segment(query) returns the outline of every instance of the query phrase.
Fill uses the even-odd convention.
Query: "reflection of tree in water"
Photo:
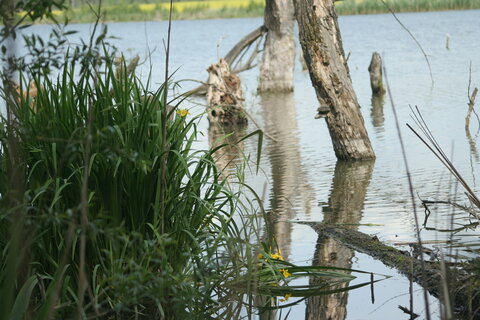
[[[270,201],[270,206],[273,213],[270,217],[270,227],[285,258],[290,255],[291,229],[291,224],[287,221],[295,216],[294,206],[301,205],[303,212],[309,214],[311,210],[311,204],[314,200],[313,189],[308,185],[305,172],[302,170],[302,166],[299,145],[298,131],[294,98],[293,93],[276,93],[274,94],[261,94],[261,101],[266,132],[275,138],[276,142],[268,141],[267,151],[272,169],[272,185]]]
[[[214,159],[217,167],[222,173],[222,175],[228,179],[234,177],[238,166],[243,164],[244,160],[244,141],[237,142],[240,140],[246,135],[246,127],[230,126],[232,127],[222,127],[214,125],[209,126],[209,145],[211,149],[221,145],[225,145],[214,153]]]
[[[323,208],[324,218],[323,222],[327,224],[342,224],[356,229],[356,225],[360,222],[366,193],[372,174],[374,162],[370,161],[366,162],[342,162],[338,161],[336,165],[332,184],[332,188],[327,206]],[[324,320],[332,319],[339,320],[346,318],[346,309],[348,298],[348,292],[344,292],[329,295],[312,297],[307,300],[307,304],[306,319],[313,320],[313,319]],[[319,235],[314,256],[313,265],[327,266],[347,268],[351,268],[354,251],[350,249],[330,238]],[[346,287],[349,283],[344,283],[336,288]],[[312,279],[310,284],[315,284],[319,280]]]
[[[373,94],[375,95],[372,95],[371,103],[372,107],[371,112],[371,117],[373,126],[378,130],[376,131],[383,131],[384,123],[384,95],[379,95]]]

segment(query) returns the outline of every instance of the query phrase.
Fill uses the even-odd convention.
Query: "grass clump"
[[[4,114],[0,121],[0,251],[0,291],[2,298],[10,297],[11,304],[0,304],[0,319],[30,314],[40,318],[104,317],[148,315],[149,319],[190,317],[205,319],[222,309],[220,289],[223,283],[242,272],[246,274],[252,256],[250,242],[256,221],[249,218],[250,208],[239,201],[240,191],[233,191],[220,177],[212,157],[214,150],[196,151],[191,148],[197,134],[194,119],[176,106],[168,109],[167,118],[162,118],[163,96],[167,91],[165,85],[153,92],[142,85],[134,75],[121,72],[116,74],[109,59],[99,72],[93,64],[78,74],[73,65],[65,67],[55,80],[38,74],[32,81],[38,93],[32,97],[29,93],[32,87],[24,80],[14,92],[2,87],[2,98],[10,104],[9,118]],[[21,202],[16,201],[10,190],[12,170],[20,172],[24,183]],[[13,164],[11,155],[18,149],[21,161]],[[166,145],[162,145],[162,126],[166,126]],[[15,308],[13,302],[23,300],[23,308]],[[166,177],[161,177],[162,166],[166,166]],[[82,236],[86,243],[82,249]],[[81,279],[85,279],[84,292]]]

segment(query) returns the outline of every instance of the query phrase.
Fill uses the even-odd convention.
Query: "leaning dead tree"
[[[266,6],[265,10],[264,21],[267,32],[260,72],[260,80],[258,88],[259,92],[276,91],[293,91],[293,76],[295,60],[294,21],[294,10],[292,0],[266,0]]]
[[[375,157],[364,123],[350,77],[342,45],[342,41],[337,21],[337,17],[334,6],[334,0],[294,0],[296,18],[299,26],[300,41],[305,59],[308,66],[311,80],[321,107],[328,108],[328,112],[324,113],[337,159],[352,160],[371,159]]]

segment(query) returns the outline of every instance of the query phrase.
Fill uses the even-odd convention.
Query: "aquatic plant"
[[[21,223],[22,237],[30,239],[21,245],[28,253],[25,261],[20,261],[28,277],[33,277],[31,294],[35,309],[40,308],[42,314],[67,315],[78,307],[85,316],[99,312],[139,312],[143,309],[151,309],[162,315],[199,312],[215,305],[211,292],[222,277],[226,277],[250,251],[244,248],[249,239],[248,228],[254,230],[255,219],[243,217],[242,224],[237,224],[232,216],[246,214],[247,206],[239,202],[239,191],[232,191],[225,181],[221,181],[212,157],[213,151],[194,151],[191,147],[196,137],[195,118],[188,115],[188,109],[169,110],[168,120],[162,121],[164,86],[152,93],[149,87],[143,87],[133,74],[120,73],[120,79],[115,74],[110,60],[99,72],[92,65],[90,71],[77,76],[74,65],[66,67],[55,81],[38,74],[33,80],[38,91],[35,97],[14,94],[16,124],[12,125],[4,116],[0,122],[0,138],[2,145],[0,156],[0,181],[7,181],[11,167],[19,164],[9,163],[10,146],[7,138],[11,129],[19,139],[25,174],[24,202],[19,205],[24,216],[21,222],[13,219],[10,195],[6,184],[1,184],[0,221],[0,246],[3,256],[0,283],[1,291],[10,280],[5,270],[9,264],[9,247],[15,223]],[[84,305],[77,306],[79,279],[82,272],[86,274],[89,292]],[[167,125],[167,150],[162,149],[162,123]],[[166,191],[164,218],[160,211],[160,193],[162,189]],[[57,291],[58,296],[49,301],[41,298],[45,293]],[[25,78],[20,85],[19,92],[28,92],[30,87]],[[166,166],[166,180],[159,179],[161,166]],[[9,100],[13,94],[3,89],[2,97]],[[79,251],[82,234],[86,237],[85,247]],[[21,278],[16,278],[15,291],[22,286]],[[81,200],[85,187],[87,191],[86,204]],[[84,226],[82,210],[88,210]],[[163,219],[164,233],[159,231]],[[0,310],[7,316],[11,310]]]

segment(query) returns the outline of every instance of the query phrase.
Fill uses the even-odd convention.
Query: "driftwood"
[[[246,50],[256,41],[262,37],[266,32],[266,28],[262,25],[254,30],[239,41],[226,55],[223,59],[227,62],[227,64],[231,67],[237,59]],[[258,47],[252,54],[245,65],[233,69],[232,73],[238,73],[252,68],[254,59],[257,54],[259,50],[258,51]],[[206,95],[208,88],[208,84],[203,84],[181,95],[187,96],[194,95]]]
[[[207,112],[210,125],[228,126],[237,125],[243,125],[247,123],[247,118],[243,110],[242,105],[243,98],[240,79],[238,76],[230,72],[229,65],[225,59],[220,59],[219,63],[211,65],[208,69],[209,74],[207,96]]]
[[[243,38],[228,52],[224,59],[229,65],[232,65],[233,63],[242,52],[248,47],[255,42],[255,41],[266,33],[266,29],[263,25],[254,30]]]
[[[374,52],[372,55],[371,61],[368,70],[370,74],[370,80],[371,84],[372,92],[375,95],[382,95],[386,92],[385,91],[383,84],[382,69],[382,60],[380,55],[378,52]]]
[[[408,253],[386,245],[379,241],[377,237],[368,235],[358,231],[330,224],[304,222],[313,228],[320,235],[331,238],[358,252],[365,253],[387,265],[394,268],[426,289],[434,296],[441,299],[445,296],[441,286],[447,285],[450,290],[451,299],[458,311],[472,315],[474,319],[480,319],[480,313],[475,312],[480,306],[480,291],[478,287],[468,287],[470,281],[470,275],[460,269],[450,268],[446,277],[443,269],[446,265],[439,262],[425,262],[425,270],[422,269],[420,260],[409,255]]]

